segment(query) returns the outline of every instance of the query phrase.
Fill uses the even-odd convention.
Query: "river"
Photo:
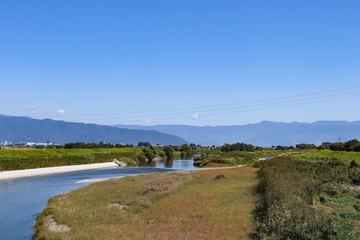
[[[33,228],[37,216],[42,212],[50,198],[56,195],[68,192],[75,189],[89,185],[91,183],[74,183],[86,179],[92,179],[105,178],[135,174],[139,174],[155,172],[167,172],[188,169],[194,169],[193,163],[193,159],[179,159],[177,160],[155,162],[138,167],[124,168],[112,168],[63,173],[57,174],[0,181],[0,240],[10,240],[31,239],[33,235]]]

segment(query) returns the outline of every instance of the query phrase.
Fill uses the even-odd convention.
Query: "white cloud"
[[[28,105],[24,107],[27,111],[29,111],[34,114],[44,114],[44,112],[40,110],[37,109],[37,106],[33,105]]]
[[[145,119],[144,122],[148,124],[151,122],[150,119]]]
[[[59,109],[58,111],[57,109],[57,114],[65,114],[66,112],[67,111],[63,109]]]
[[[27,105],[29,106],[25,106],[24,108],[29,111],[36,111],[37,107],[34,105]]]
[[[193,119],[197,119],[199,117],[199,113],[197,111],[195,114],[190,117]]]

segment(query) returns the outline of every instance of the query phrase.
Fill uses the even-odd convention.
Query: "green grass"
[[[359,187],[360,177],[360,167],[351,166],[350,162],[355,154],[343,154],[347,159],[338,159],[343,155],[336,152],[331,154],[327,151],[292,151],[270,160],[257,163],[261,168],[259,172],[260,182],[258,189],[261,199],[256,210],[258,223],[258,227],[254,234],[254,238],[261,239],[360,239],[360,216],[359,212],[360,204],[360,191]]]
[[[154,174],[138,176],[133,176],[96,183],[84,188],[73,191],[67,194],[56,196],[50,200],[48,206],[38,218],[35,230],[36,234],[35,239],[249,239],[249,235],[253,229],[252,211],[255,206],[255,197],[252,192],[257,182],[256,169],[248,167],[229,169],[203,171],[195,173],[188,173]],[[58,233],[50,231],[45,224],[47,215],[51,215],[58,223],[70,227],[70,232]],[[216,176],[223,174],[226,177],[215,181]],[[120,208],[115,206],[124,206]]]
[[[305,150],[307,149],[301,150],[295,149],[293,150],[283,151],[281,155],[290,156],[294,159],[300,160],[304,160],[315,161],[326,159],[331,159],[335,158],[345,160],[351,161],[354,160],[360,164],[360,152],[349,152],[343,151],[321,150],[315,150],[317,149]]]
[[[213,150],[199,156],[194,159],[194,165],[201,167],[222,167],[235,166],[245,164],[250,164],[255,162],[256,160],[265,156],[279,155],[282,152],[276,151],[272,151],[267,150],[263,151],[249,152],[239,151],[223,152],[219,150]]]
[[[257,158],[257,154],[252,152],[233,151],[231,152],[215,152],[202,155],[194,159],[194,165],[201,167],[226,166],[236,166],[242,164],[247,164],[255,162]],[[218,165],[213,165],[216,164]]]
[[[31,149],[27,150],[21,149],[0,149],[0,171],[36,168],[58,166],[97,163],[112,161],[115,158],[123,161],[130,165],[136,164],[138,156],[142,155],[141,150],[136,148],[118,148],[102,149],[98,148],[96,149],[45,149],[39,150]]]

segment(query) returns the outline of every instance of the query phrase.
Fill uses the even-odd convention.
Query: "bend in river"
[[[31,239],[33,235],[32,231],[36,218],[43,210],[46,206],[48,199],[56,195],[68,192],[75,189],[89,185],[89,182],[74,183],[82,180],[89,179],[107,178],[121,176],[136,174],[141,174],[155,172],[167,172],[188,169],[194,169],[193,163],[192,159],[180,159],[167,161],[153,162],[140,167],[122,168],[112,168],[91,170],[63,173],[58,174],[24,178],[0,181],[0,202],[2,206],[0,208],[0,227],[1,239]]]

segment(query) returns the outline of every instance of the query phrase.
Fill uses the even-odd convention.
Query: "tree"
[[[196,144],[192,143],[190,145],[191,148],[196,149],[197,148]]]
[[[330,146],[330,150],[337,151],[344,151],[344,144],[340,142],[336,143],[332,143]]]
[[[138,145],[138,147],[151,147],[151,144],[148,142],[139,142]]]
[[[165,146],[163,150],[168,160],[172,159],[174,156],[174,151],[172,146],[170,145],[166,145],[168,146]]]
[[[193,149],[187,144],[182,144],[181,149],[181,156],[182,158],[186,158],[192,156],[193,154]]]
[[[316,149],[316,146],[313,144],[309,144],[304,143],[300,144],[297,144],[296,147],[298,149]]]
[[[142,150],[147,160],[148,159],[150,161],[151,161],[155,158],[156,154],[154,150],[150,148],[144,148],[140,149]]]
[[[236,143],[234,144],[225,144],[219,149],[224,152],[237,151],[241,151],[254,152],[255,151],[255,147],[251,144],[240,143]]]
[[[344,143],[344,150],[347,151],[360,151],[358,150],[360,147],[360,143],[357,139],[354,139],[350,140]]]
[[[286,150],[289,150],[295,148],[292,146],[283,146],[279,145],[274,149],[277,150],[284,150],[282,151]]]

